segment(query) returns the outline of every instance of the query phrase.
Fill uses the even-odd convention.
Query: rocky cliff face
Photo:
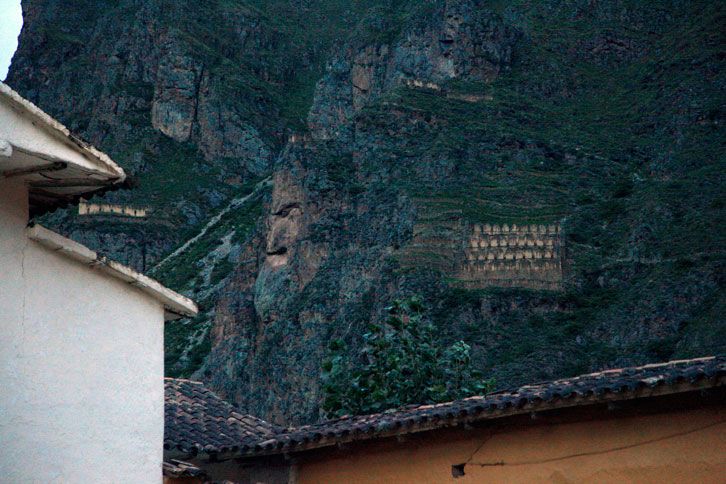
[[[308,119],[308,124],[312,137],[319,140],[341,138],[353,115],[385,93],[403,84],[435,87],[440,83],[456,79],[490,82],[509,65],[517,32],[490,11],[472,2],[450,2],[442,6],[436,3],[421,6],[412,13],[416,18],[401,25],[394,24],[385,12],[375,11],[362,21],[350,42],[331,62],[324,78],[320,81]],[[382,43],[381,36],[391,38]]]
[[[205,313],[198,319],[167,326],[168,371],[198,377],[251,413],[278,423],[302,423],[320,419],[320,368],[329,340],[340,337],[355,346],[369,321],[380,318],[392,298],[421,293],[443,340],[463,339],[473,347],[476,365],[505,386],[615,366],[725,351],[723,281],[722,127],[723,63],[719,50],[723,9],[708,2],[506,2],[467,0],[365,3],[212,2],[204,7],[179,7],[176,2],[109,2],[107,8],[66,9],[56,2],[25,2],[26,24],[9,82],[49,111],[76,128],[138,173],[141,187],[115,196],[131,204],[151,199],[160,215],[143,234],[153,245],[150,265],[161,280],[204,301]],[[117,224],[107,227],[56,216],[61,227],[121,255],[122,247],[106,240],[134,240],[134,232]],[[63,37],[47,45],[65,17],[82,18],[77,44]],[[77,82],[65,72],[77,72],[88,65],[92,81]],[[181,212],[181,233],[166,222]],[[314,18],[325,31],[303,33]],[[182,187],[165,191],[171,180]]]
[[[124,246],[134,248],[125,254],[124,261],[141,268],[143,255],[152,261],[181,241],[178,233],[168,227],[190,228],[206,220],[214,210],[239,191],[238,187],[269,172],[273,155],[284,139],[283,124],[269,94],[256,94],[245,100],[227,95],[237,85],[264,82],[251,64],[239,68],[252,79],[243,81],[226,67],[232,60],[217,52],[214,58],[204,51],[225,42],[235,46],[232,57],[238,60],[272,43],[271,34],[259,28],[259,21],[241,7],[230,7],[225,11],[207,11],[173,2],[73,2],[23,2],[25,23],[8,82],[32,100],[117,158],[137,178],[139,187],[133,194],[121,192],[112,196],[116,201],[152,207],[155,213],[147,222],[122,229],[93,225],[92,229],[69,214],[56,217],[67,232],[90,243],[102,240],[109,231],[118,242],[107,249],[114,253]],[[219,26],[218,30],[205,25],[207,21]]]
[[[248,171],[261,172],[269,164],[270,152],[261,147],[275,139],[262,140],[252,119],[242,119],[237,100],[224,99],[224,74],[218,63],[201,55],[192,39],[185,38],[190,26],[180,24],[193,23],[187,16],[202,14],[170,2],[76,2],[73,6],[41,1],[23,3],[26,26],[22,34],[21,45],[8,80],[24,90],[33,100],[66,117],[73,128],[83,132],[94,143],[103,145],[123,156],[134,142],[151,141],[143,138],[155,130],[180,143],[192,141],[206,158],[245,158]],[[255,30],[255,21],[235,10],[234,25],[243,26],[224,40],[233,41],[240,51],[257,49],[266,42],[263,34]],[[137,132],[133,117],[152,113],[148,132]],[[267,114],[263,103],[252,105],[262,117]],[[144,160],[132,158],[130,169],[138,169]],[[274,128],[274,121],[268,120],[264,127],[268,135]],[[207,19],[213,21],[224,18],[218,14]],[[40,56],[24,54],[42,52]]]

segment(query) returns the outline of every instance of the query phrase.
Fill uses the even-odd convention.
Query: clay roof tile
[[[394,434],[433,429],[454,425],[464,418],[468,421],[505,416],[534,410],[541,411],[561,405],[588,405],[606,400],[612,395],[621,399],[639,398],[641,389],[661,386],[670,387],[686,382],[693,384],[702,383],[706,386],[720,386],[726,383],[726,357],[709,357],[626,368],[612,369],[565,379],[528,385],[513,390],[496,392],[486,395],[471,397],[455,401],[433,404],[409,405],[375,414],[359,416],[347,416],[317,424],[288,429],[277,434],[276,438],[284,442],[284,448],[299,450],[326,445],[331,445],[352,439],[364,439],[390,436]],[[256,449],[251,445],[249,455],[257,453],[270,453],[258,443]],[[321,441],[321,436],[328,437]]]

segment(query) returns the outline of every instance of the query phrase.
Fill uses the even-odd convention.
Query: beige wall
[[[0,389],[0,481],[16,483],[29,482],[161,482],[163,435],[163,306],[131,286],[53,252],[28,239],[25,233],[27,218],[27,190],[17,179],[0,180]]]
[[[312,459],[300,458],[298,470],[298,484],[339,483],[359,484],[366,483],[517,483],[550,482],[560,483],[599,482],[680,483],[689,482],[710,483],[723,482],[726,475],[726,411],[715,407],[684,412],[551,425],[542,424],[499,429],[498,433],[481,429],[421,434],[404,442],[390,441],[367,445],[361,444],[347,451],[329,451]],[[471,463],[493,464],[484,467],[470,464],[465,467],[466,476],[452,478],[451,465],[467,461],[471,455]]]

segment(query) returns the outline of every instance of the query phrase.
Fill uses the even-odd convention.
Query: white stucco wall
[[[129,285],[51,251],[26,238],[27,192],[22,182],[0,179],[0,482],[84,483],[89,482],[160,483],[163,452],[163,307],[159,302]]]

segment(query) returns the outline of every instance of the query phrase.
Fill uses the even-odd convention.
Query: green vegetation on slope
[[[346,346],[342,340],[333,340],[330,345],[330,355],[323,364],[323,373],[325,397],[322,408],[332,416],[353,415],[374,413],[408,404],[436,403],[485,393],[492,388],[493,382],[482,378],[481,374],[472,368],[468,345],[461,340],[448,347],[443,347],[437,339],[434,326],[424,319],[424,309],[420,298],[412,297],[402,301],[395,301],[388,310],[389,316],[385,324],[370,323],[368,332],[363,335],[364,345],[356,353]]]
[[[165,260],[151,271],[151,275],[159,279],[163,284],[188,294],[195,299],[200,308],[200,315],[194,318],[167,322],[165,326],[165,363],[167,376],[188,376],[198,369],[211,349],[211,338],[210,333],[218,289],[237,267],[236,262],[239,250],[248,244],[262,213],[262,206],[268,187],[264,181],[241,191],[238,200],[243,200],[221,216],[218,221],[207,227],[205,233],[178,253]]]

